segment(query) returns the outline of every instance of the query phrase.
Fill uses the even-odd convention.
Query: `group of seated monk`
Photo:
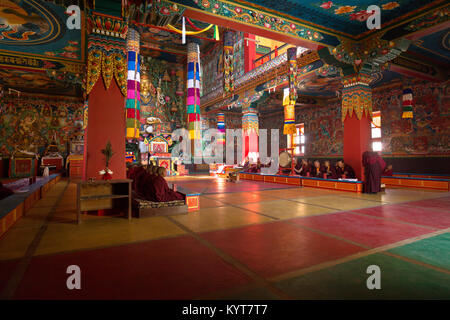
[[[249,158],[250,157],[246,157],[242,165],[243,166],[243,170],[241,171],[252,173],[260,173],[262,167],[270,167],[271,163],[271,159],[267,164],[262,164],[259,157],[256,162],[256,163],[251,164]]]
[[[127,172],[127,178],[133,180],[132,185],[133,190],[137,198],[157,202],[164,202],[178,200],[184,200],[185,196],[183,194],[169,188],[167,182],[164,178],[166,175],[166,168],[152,165],[142,166],[139,165],[129,168]]]
[[[295,165],[294,170],[296,174],[303,176],[335,179],[342,178],[352,179],[356,178],[355,172],[351,166],[347,164],[340,160],[333,166],[329,163],[331,162],[327,160],[322,164],[319,160],[315,160],[314,163],[305,159],[299,161],[295,159]]]

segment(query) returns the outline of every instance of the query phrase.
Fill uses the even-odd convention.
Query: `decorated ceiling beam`
[[[291,19],[287,18],[281,14],[271,13],[248,6],[220,0],[209,0],[205,1],[197,0],[193,0],[192,5],[188,2],[180,0],[166,1],[171,4],[177,3],[181,7],[185,8],[184,16],[202,21],[208,23],[217,24],[224,27],[278,40],[298,46],[305,47],[311,49],[316,49],[322,46],[336,46],[339,42],[336,36],[332,32]]]
[[[286,84],[288,79],[283,80],[283,76],[288,74],[289,66],[287,62],[287,54],[285,53],[281,55],[265,64],[246,73],[241,77],[235,80],[235,88],[234,90],[235,98],[230,94],[223,96],[223,88],[214,91],[207,95],[202,97],[202,107],[207,108],[214,106],[213,108],[218,108],[235,102],[238,96],[257,88],[257,91],[267,90],[270,87],[264,87],[265,84],[271,81],[276,81],[277,85]],[[307,65],[315,61],[321,60],[316,51],[308,51],[302,53],[297,59],[297,64],[299,68]]]

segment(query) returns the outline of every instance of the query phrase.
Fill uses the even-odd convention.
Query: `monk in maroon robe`
[[[385,176],[393,176],[393,167],[392,165],[388,165],[384,170],[382,175]]]
[[[326,174],[326,178],[333,179],[337,179],[337,177],[335,168],[330,165],[330,161],[326,160],[323,165],[321,170],[323,175]]]
[[[5,188],[1,182],[0,183],[0,200],[5,198],[9,196],[14,194],[14,192],[10,189],[6,187]]]
[[[365,170],[364,191],[366,193],[376,193],[381,191],[381,178],[383,171],[385,168],[385,163],[383,159],[375,152],[369,151],[365,151],[362,156],[362,162]]]
[[[306,176],[311,173],[311,167],[306,159],[302,159],[301,163],[297,162],[296,167],[295,165],[294,170],[298,175],[305,176]]]
[[[142,180],[145,179],[148,174],[147,170],[143,167],[139,167],[141,168],[135,173],[133,182],[132,186],[134,191],[139,195],[140,191],[141,191],[142,183],[143,183]]]
[[[166,169],[163,167],[159,167],[158,171],[158,175],[153,179],[153,185],[155,189],[155,201],[162,202],[172,201],[177,200],[182,200],[186,199],[184,195],[169,188],[167,182],[164,178],[166,175]]]
[[[254,164],[250,165],[250,169],[249,167],[248,172],[253,173],[259,173],[261,168],[261,163],[259,157],[256,164]]]
[[[311,177],[323,178],[323,170],[321,166],[320,161],[316,160],[315,159],[313,167],[311,169]]]
[[[341,161],[338,161],[336,169],[336,173],[338,178],[342,178],[344,174],[346,179],[355,179],[356,177],[356,175],[354,169],[349,165],[340,160]]]

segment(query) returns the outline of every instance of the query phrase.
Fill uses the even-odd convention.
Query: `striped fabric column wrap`
[[[259,132],[259,121],[258,116],[257,109],[250,104],[250,106],[243,108],[242,125],[244,136],[249,135],[253,132],[257,134],[258,136]]]
[[[297,47],[287,49],[287,54],[289,65],[289,98],[288,102],[284,106],[284,117],[285,115],[284,123],[283,134],[287,135],[290,134],[295,134],[296,130],[295,123],[295,105],[297,98],[296,86],[297,66]]]
[[[135,29],[129,29],[127,41],[128,59],[127,95],[126,106],[126,138],[128,139],[139,138],[140,120],[140,58],[139,49],[140,35]]]
[[[225,114],[223,113],[218,113],[217,116],[217,128],[220,134],[220,138],[218,139],[218,143],[224,144],[225,142]]]
[[[187,60],[187,107],[188,125],[189,135],[191,140],[200,139],[201,130],[200,107],[200,75],[199,71],[200,63],[198,59],[199,55],[199,47],[197,43],[191,42],[187,46],[188,53]]]

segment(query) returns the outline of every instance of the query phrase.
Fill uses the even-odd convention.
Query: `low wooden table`
[[[131,185],[132,179],[114,179],[112,180],[98,180],[92,182],[86,181],[81,181],[77,183],[77,221],[79,225],[81,222],[81,211],[87,211],[100,210],[118,208],[126,209],[128,213],[128,218],[130,221],[132,212],[131,207]]]

